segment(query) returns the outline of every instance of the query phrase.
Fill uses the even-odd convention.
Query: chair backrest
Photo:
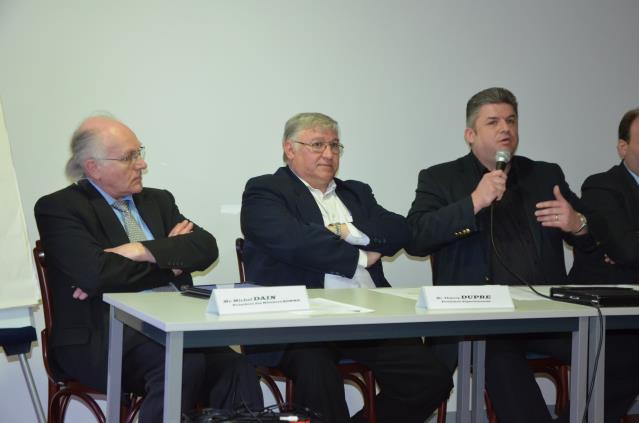
[[[243,257],[244,239],[240,237],[235,240],[235,245],[238,267],[240,282],[246,282],[245,276],[244,261]]]
[[[53,394],[59,390],[56,386],[56,381],[60,381],[66,379],[60,370],[52,366],[49,355],[49,346],[48,346],[53,320],[52,300],[47,278],[46,260],[41,241],[37,239],[33,252],[41,293],[43,308],[45,327],[41,332],[41,346],[44,364],[47,375],[49,379],[49,403]]]
[[[47,276],[45,255],[42,246],[41,241],[37,239],[33,252],[40,288],[43,306],[45,324],[45,328],[50,331],[53,323],[53,315],[51,293],[48,285]]]

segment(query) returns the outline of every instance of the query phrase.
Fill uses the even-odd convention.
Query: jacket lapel
[[[115,213],[102,196],[93,186],[91,183],[86,180],[78,180],[78,186],[85,192],[101,226],[103,227],[103,231],[111,244],[111,245],[116,246],[130,242],[122,225],[116,216]]]
[[[159,207],[155,206],[153,202],[148,199],[144,190],[141,193],[133,195],[133,199],[142,219],[151,232],[155,239],[158,239],[166,237],[166,233]]]
[[[292,171],[287,167],[283,167],[276,172],[281,174],[290,181],[292,191],[296,198],[295,205],[302,221],[312,223],[317,223],[323,226],[323,220],[320,209],[308,189]]]
[[[625,196],[626,200],[634,226],[639,226],[639,185],[622,163],[616,167],[617,178],[619,179],[620,184],[623,188],[623,192],[629,193]]]
[[[465,196],[473,192],[483,176],[480,170],[478,161],[474,156],[472,152],[470,152],[465,156],[461,157],[457,161],[462,173],[464,176],[457,178],[457,179],[461,185],[461,192]]]
[[[351,215],[354,221],[364,220],[367,217],[362,215],[365,211],[361,204],[360,199],[354,190],[350,189],[342,180],[335,178],[336,186],[336,194],[338,197],[346,207]]]

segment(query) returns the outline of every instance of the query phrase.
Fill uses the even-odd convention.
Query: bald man
[[[108,305],[102,301],[102,294],[110,292],[135,292],[149,290],[170,291],[192,283],[190,272],[205,269],[217,259],[218,253],[215,237],[181,215],[170,191],[142,187],[142,176],[147,167],[144,157],[144,148],[134,133],[124,124],[108,116],[96,116],[85,120],[74,133],[71,142],[72,155],[67,164],[66,173],[75,182],[70,186],[41,198],[35,205],[35,215],[47,262],[48,277],[53,299],[54,320],[50,337],[50,357],[57,371],[103,392],[106,388],[108,337]],[[227,347],[185,351],[183,365],[182,410],[189,411],[198,400],[214,408],[230,408],[243,403],[254,409],[262,409],[262,396],[255,370],[244,358]],[[123,390],[144,396],[139,422],[157,422],[162,420],[164,387],[164,347],[130,328],[125,327],[123,353]]]

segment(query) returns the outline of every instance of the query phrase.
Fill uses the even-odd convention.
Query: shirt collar
[[[336,187],[336,183],[335,183],[334,179],[331,180],[325,192],[322,192],[321,190],[314,188],[298,175],[294,172],[292,168],[288,167],[294,175],[314,194],[320,196],[327,196],[331,194],[335,191]]]
[[[107,193],[100,187],[92,179],[88,178],[87,179],[92,185],[103,197],[107,203],[111,206],[116,202],[116,199],[115,199]],[[128,194],[130,195],[123,196],[122,199],[132,203],[133,201],[132,195]]]
[[[634,179],[637,184],[639,185],[639,175],[638,175],[631,170],[630,169],[626,164],[624,161],[623,164],[626,169]]]

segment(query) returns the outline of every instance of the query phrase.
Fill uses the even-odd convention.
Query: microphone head
[[[496,153],[495,157],[496,165],[496,170],[505,170],[505,169],[511,158],[511,154],[510,151],[506,150],[498,150]]]

